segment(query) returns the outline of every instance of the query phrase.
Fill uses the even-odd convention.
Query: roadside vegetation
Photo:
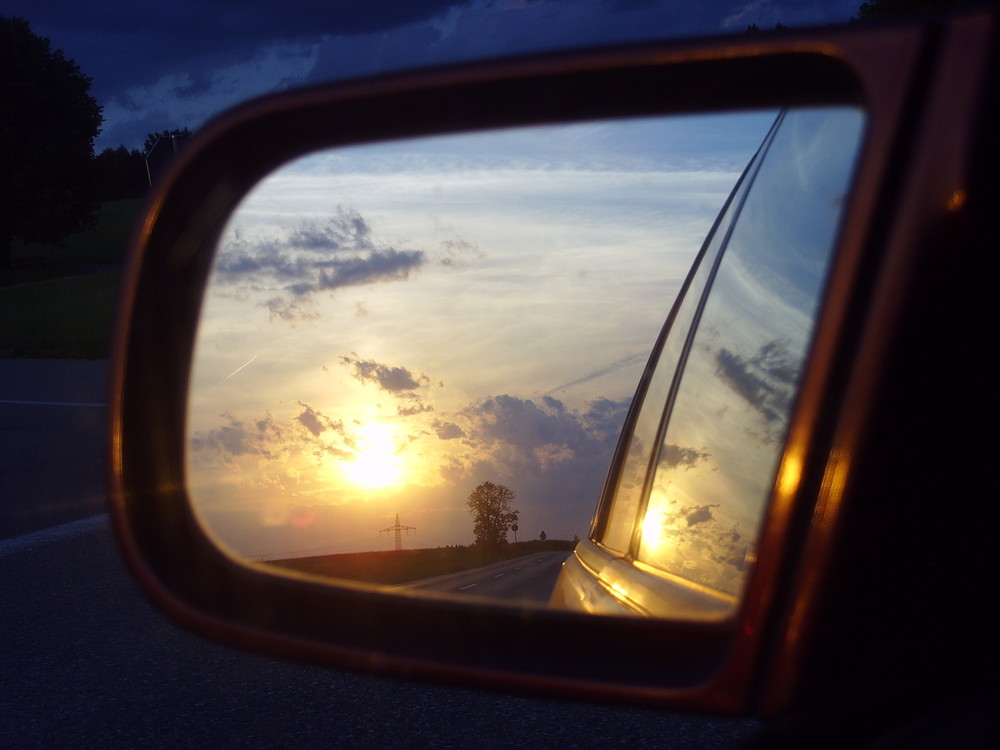
[[[142,198],[148,192],[150,176],[161,173],[190,131],[176,128],[149,133],[141,151],[121,145],[95,154],[94,148],[103,120],[103,111],[90,92],[92,79],[45,37],[35,34],[25,19],[0,15],[0,102],[0,133],[4,134],[0,148],[0,357],[108,358],[121,266]]]
[[[27,358],[56,358],[103,359],[109,356],[113,320],[117,301],[120,273],[116,270],[39,282],[0,290],[0,356]]]
[[[92,227],[68,236],[60,243],[41,244],[15,241],[12,248],[12,268],[0,269],[0,284],[7,286],[7,277],[40,268],[48,268],[55,272],[78,265],[87,266],[106,264],[119,265],[123,262],[129,241],[142,204],[141,198],[101,202],[96,224]]]
[[[140,207],[141,199],[104,202],[96,226],[70,236],[60,244],[13,243],[11,268],[0,268],[0,356],[28,358],[75,358],[100,359],[108,357],[120,281],[120,270]]]

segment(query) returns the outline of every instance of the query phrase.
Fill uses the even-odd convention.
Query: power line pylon
[[[400,522],[398,513],[395,514],[395,525],[380,530],[378,534],[394,532],[395,536],[395,551],[402,551],[402,532],[416,531],[415,527],[401,525]]]

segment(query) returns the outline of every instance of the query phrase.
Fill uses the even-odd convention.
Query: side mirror
[[[721,711],[783,710],[797,685],[824,558],[845,482],[830,482],[833,429],[850,374],[834,364],[858,345],[852,312],[880,219],[878,197],[892,175],[895,139],[906,127],[907,93],[919,70],[926,32],[916,27],[866,32],[851,29],[592,51],[434,70],[301,91],[253,102],[221,118],[192,140],[148,207],[132,256],[118,330],[111,435],[111,497],[116,527],[128,561],[146,591],[169,615],[202,633],[251,648],[350,668]],[[753,140],[734,178],[763,137],[765,144],[727,204],[728,185],[703,226],[711,231],[681,300],[643,265],[604,238],[593,242],[621,253],[593,266],[604,277],[557,298],[574,319],[603,285],[613,303],[579,330],[611,330],[579,345],[594,348],[635,336],[610,362],[632,357],[626,400],[639,388],[625,430],[612,463],[614,433],[601,435],[602,465],[579,464],[609,480],[588,529],[601,487],[572,507],[572,525],[541,509],[501,520],[499,529],[547,529],[546,548],[570,555],[574,533],[581,537],[553,600],[604,614],[595,617],[539,601],[510,603],[366,583],[337,568],[326,578],[304,565],[273,565],[285,549],[261,543],[263,533],[295,525],[293,501],[278,488],[265,500],[259,488],[296,477],[303,493],[351,485],[334,499],[384,500],[378,512],[354,517],[370,534],[428,533],[429,511],[408,491],[384,489],[400,466],[403,436],[362,429],[371,416],[437,415],[406,423],[469,443],[461,456],[424,450],[424,459],[470,467],[477,446],[457,419],[464,402],[442,406],[425,396],[444,376],[390,351],[427,352],[426,362],[462,361],[487,321],[517,318],[516,288],[535,279],[537,301],[556,276],[514,265],[545,250],[528,244],[484,273],[461,276],[463,298],[453,312],[436,297],[429,270],[419,299],[402,280],[428,260],[414,236],[437,229],[430,204],[419,206],[427,226],[407,225],[416,214],[371,199],[395,235],[379,242],[355,203],[405,185],[372,177],[410,158],[413,185],[461,154],[480,179],[492,155],[507,168],[535,160],[571,162],[597,146],[594,123],[608,124],[619,165],[631,160],[634,176],[648,167],[655,138],[676,136],[649,123],[719,112],[739,114],[742,141]],[[726,276],[721,261],[768,149],[780,153],[780,128],[764,138],[776,111],[847,113],[838,119],[788,118],[788,135],[806,156],[808,144],[837,144],[837,175],[812,195],[825,197],[822,260],[804,254],[779,282],[790,309],[808,309],[808,330],[773,308],[774,331],[752,334],[753,347],[717,346],[714,355],[732,398],[717,409],[750,409],[763,428],[744,437],[769,447],[752,458],[758,495],[738,507],[693,497],[669,523],[682,531],[710,518],[746,539],[717,577],[685,574],[684,555],[722,556],[719,547],[654,544],[649,518],[667,518],[669,499],[653,499],[656,468],[724,449],[699,442],[672,443],[665,413],[683,387],[673,376],[707,343],[692,333],[672,344],[670,330],[695,330],[694,320],[713,321],[698,336],[745,324],[756,313],[711,307],[699,290]],[[546,306],[526,324],[544,329],[537,341],[518,328],[496,358],[475,350],[496,381],[469,397],[498,396],[545,398],[550,418],[566,405],[524,373],[554,364],[553,387],[591,374],[580,351],[547,362],[548,338],[575,330]],[[597,187],[610,207],[643,194],[598,181],[533,188],[530,208],[541,218],[552,199],[575,203],[565,227],[597,220]],[[406,325],[364,321],[364,300],[338,298],[336,312],[323,301],[331,290],[392,280],[399,294],[379,297]],[[471,489],[508,484],[465,469],[445,511],[454,513]],[[437,262],[455,265],[476,260],[470,239],[455,231]],[[297,379],[290,352],[306,350],[314,373],[327,364],[341,369],[325,381]],[[282,337],[283,353],[271,357],[269,374],[240,380],[237,374]],[[481,182],[450,185],[450,200],[496,200]],[[500,391],[498,361],[522,357],[509,376],[527,392]],[[567,460],[562,444],[535,445],[537,462]],[[512,210],[507,215],[525,235],[543,230]],[[512,226],[494,209],[491,229],[510,240]],[[318,315],[321,328],[291,328],[289,318]],[[836,127],[835,137],[811,142],[808,127]],[[477,319],[477,294],[503,303]],[[359,551],[335,539],[317,555]],[[566,253],[546,256],[560,263],[582,247],[581,233]],[[749,253],[765,244],[759,232],[746,240]],[[811,200],[797,182],[787,199]],[[641,471],[627,475],[638,442]],[[672,351],[673,363],[658,375],[656,363]],[[480,425],[509,417],[496,408]],[[281,396],[264,386],[293,383]],[[368,387],[367,402],[345,395]],[[398,505],[424,512],[417,523]],[[305,440],[288,448],[292,428]],[[662,306],[646,306],[650,287]],[[761,195],[777,200],[781,183]],[[265,331],[269,315],[285,323]],[[436,547],[457,543],[444,533]]]

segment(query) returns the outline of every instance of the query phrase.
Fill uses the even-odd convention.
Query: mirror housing
[[[112,365],[110,493],[115,528],[129,565],[148,595],[175,620],[205,635],[253,649],[351,669],[699,710],[780,713],[795,705],[802,688],[822,681],[815,657],[818,612],[829,612],[836,541],[863,493],[851,465],[876,415],[875,394],[887,365],[877,352],[899,325],[905,286],[883,295],[925,249],[918,209],[947,185],[963,184],[965,157],[977,127],[974,119],[956,118],[951,140],[936,144],[931,167],[921,151],[949,114],[977,112],[984,91],[976,74],[962,87],[948,83],[959,65],[976,72],[988,63],[995,23],[991,17],[940,28],[909,26],[761,35],[568,53],[408,73],[281,94],[242,106],[209,125],[191,141],[146,207],[127,269]],[[296,157],[322,148],[469,130],[615,117],[846,103],[864,107],[868,120],[867,137],[847,210],[814,346],[782,462],[795,481],[779,483],[771,500],[747,594],[733,624],[600,617],[384,594],[366,587],[269,572],[228,557],[205,533],[188,503],[185,479],[185,403],[201,295],[223,227],[242,197],[271,170]]]

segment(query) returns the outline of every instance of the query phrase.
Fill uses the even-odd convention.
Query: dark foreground
[[[23,748],[80,747],[206,747],[499,748],[522,747],[603,748],[725,748],[753,727],[749,722],[600,706],[374,678],[250,655],[204,641],[169,624],[140,597],[123,568],[106,527],[99,528],[10,552],[0,542],[0,640],[4,645],[0,698],[0,747]]]
[[[254,656],[207,642],[173,626],[147,604],[124,569],[102,514],[103,408],[103,363],[0,361],[0,400],[33,402],[0,404],[0,625],[0,748],[221,747],[260,748],[502,748],[519,747],[684,749],[725,747],[757,726],[751,722],[600,706],[374,678]]]

